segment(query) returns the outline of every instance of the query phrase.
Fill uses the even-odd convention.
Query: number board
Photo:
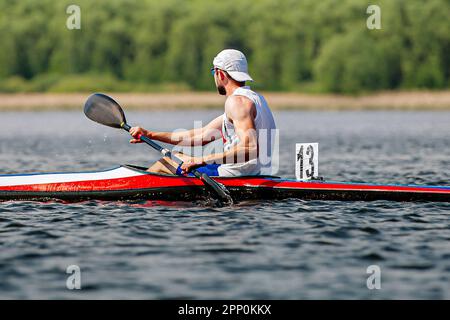
[[[295,172],[297,180],[308,180],[318,177],[318,154],[319,156],[318,147],[318,143],[296,143],[296,162]]]

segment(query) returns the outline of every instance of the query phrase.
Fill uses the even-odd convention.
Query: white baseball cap
[[[253,81],[253,80],[248,73],[248,67],[247,60],[244,54],[240,51],[233,49],[226,49],[222,51],[214,58],[213,63],[214,67],[225,71],[235,80],[239,82],[249,81]]]

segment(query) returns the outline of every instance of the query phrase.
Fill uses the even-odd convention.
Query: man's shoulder
[[[249,113],[255,106],[252,100],[247,97],[243,96],[236,95],[232,95],[227,98],[225,105],[225,110],[228,112],[238,111],[237,110],[241,111],[247,110]]]
[[[225,111],[228,117],[232,119],[235,117],[241,117],[246,114],[250,114],[250,115],[254,114],[255,109],[256,109],[255,105],[252,100],[244,96],[234,95],[228,97],[225,106]]]
[[[242,95],[232,95],[228,97],[226,101],[226,104],[229,104],[230,106],[241,105],[249,105],[253,104],[253,101],[247,97]]]

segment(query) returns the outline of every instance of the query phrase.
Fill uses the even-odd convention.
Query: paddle
[[[123,129],[129,132],[131,128],[126,122],[125,114],[120,105],[115,100],[108,96],[100,93],[90,95],[85,104],[84,109],[85,115],[90,119],[98,123],[115,128]],[[233,201],[228,190],[221,184],[213,180],[206,174],[194,169],[191,172],[213,191],[218,196],[220,201],[232,205]],[[164,156],[169,157],[179,164],[183,164],[183,161],[171,153],[170,149],[164,148],[152,140],[145,136],[141,136],[140,139],[158,151]]]

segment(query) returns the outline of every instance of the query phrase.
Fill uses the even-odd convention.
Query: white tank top
[[[251,90],[249,86],[245,86],[237,89],[233,92],[232,96],[243,96],[248,98],[254,103],[256,110],[256,115],[254,122],[258,139],[258,158],[246,162],[225,164],[221,165],[218,170],[220,176],[237,176],[248,175],[271,174],[272,164],[272,151],[274,147],[276,125],[271,111],[266,101],[263,96]],[[226,151],[239,142],[239,137],[236,135],[234,126],[227,117],[226,113],[223,114],[222,131],[224,147],[224,151]]]

